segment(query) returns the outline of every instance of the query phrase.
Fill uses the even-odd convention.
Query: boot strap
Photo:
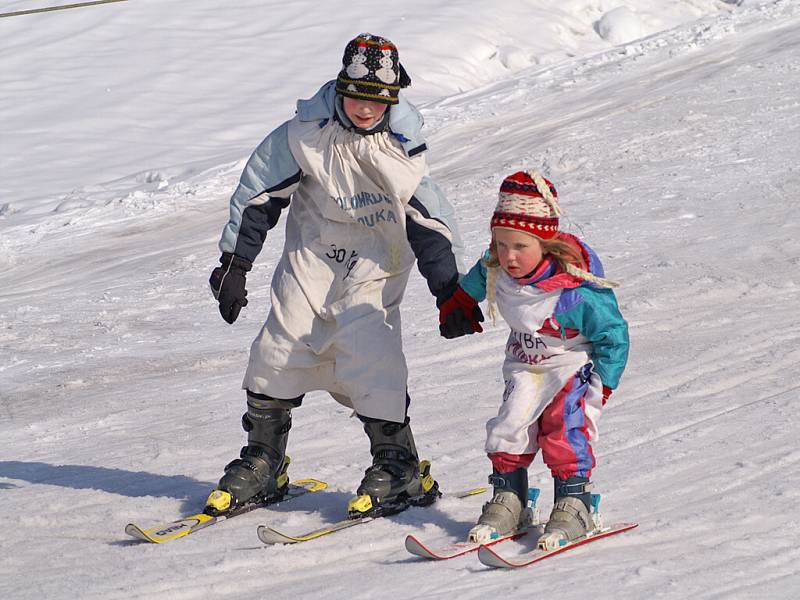
[[[494,473],[488,476],[488,483],[493,486],[497,488],[504,489],[511,489],[509,480],[503,477],[501,473]]]
[[[253,458],[258,458],[270,462],[274,458],[267,448],[253,445],[252,445],[242,447],[240,454],[240,459]]]
[[[242,415],[242,427],[244,431],[248,433],[254,429],[255,425],[251,417],[259,418],[247,412]],[[280,435],[288,433],[291,429],[292,425],[291,415],[290,414],[288,420],[275,432]]]
[[[375,452],[373,458],[376,462],[379,461],[389,460],[390,461],[411,462],[415,459],[410,453],[402,449],[383,448]]]
[[[586,481],[588,482],[572,483],[573,484],[565,483],[557,483],[555,491],[555,497],[559,498],[567,496],[579,496],[591,492],[594,486],[592,481]]]
[[[243,467],[255,472],[253,473],[257,472],[257,467],[253,463],[244,460],[240,459],[235,459],[226,465],[224,469],[225,472],[229,471],[232,467],[237,466]]]
[[[524,485],[521,479],[517,477],[516,478],[517,473],[516,471],[507,474],[494,472],[488,476],[488,483],[498,489],[513,491],[515,491],[519,494],[521,492],[527,493],[527,489],[518,491],[516,488]]]

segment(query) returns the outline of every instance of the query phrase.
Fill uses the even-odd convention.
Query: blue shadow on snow
[[[53,485],[75,489],[94,489],[130,497],[156,496],[180,499],[205,498],[217,482],[205,482],[181,475],[162,475],[145,472],[136,472],[102,467],[81,465],[54,465],[38,462],[0,461],[0,477],[21,480],[36,484]]]

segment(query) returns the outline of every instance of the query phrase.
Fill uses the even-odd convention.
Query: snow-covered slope
[[[800,581],[797,508],[800,485],[795,408],[800,335],[796,311],[800,273],[800,177],[795,157],[800,139],[800,6],[795,2],[671,2],[533,1],[522,3],[451,2],[435,11],[422,1],[387,4],[336,2],[332,15],[315,14],[313,3],[272,4],[247,0],[222,9],[212,1],[131,2],[0,20],[0,434],[0,504],[5,526],[0,541],[0,595],[11,598],[254,598],[289,592],[304,596],[363,598],[399,594],[436,598],[556,594],[562,597],[791,598]],[[568,229],[583,236],[603,257],[608,275],[625,283],[617,294],[633,335],[631,363],[604,416],[595,477],[609,520],[639,520],[638,530],[517,573],[489,571],[469,557],[436,565],[416,561],[402,550],[404,534],[460,535],[479,513],[482,499],[449,500],[301,546],[261,548],[254,527],[262,522],[293,531],[338,518],[369,461],[367,441],[357,421],[323,393],[311,394],[296,415],[289,445],[294,476],[313,475],[331,483],[328,491],[273,510],[257,512],[164,547],[127,541],[122,529],[130,519],[145,523],[197,509],[244,439],[238,423],[244,402],[239,387],[250,344],[269,309],[268,284],[284,235],[274,230],[250,277],[250,304],[233,327],[221,321],[206,284],[233,187],[249,151],[271,127],[292,114],[293,100],[335,73],[342,44],[361,29],[384,33],[396,41],[415,82],[411,93],[426,115],[432,173],[456,206],[471,261],[488,241],[487,223],[501,178],[519,167],[539,166],[557,183]],[[421,278],[414,275],[403,308],[416,441],[446,490],[480,485],[488,474],[483,425],[500,403],[503,323],[469,339],[446,341],[436,335],[436,310]],[[530,476],[550,496],[549,474],[537,458]],[[19,1],[5,3],[1,12],[44,5]]]
[[[205,161],[228,162],[247,154],[272,127],[292,114],[296,98],[312,96],[322,81],[336,77],[344,43],[363,30],[379,31],[397,43],[414,82],[411,98],[422,102],[463,91],[535,64],[552,64],[568,57],[610,47],[593,28],[618,2],[611,0],[448,1],[436,9],[423,0],[407,0],[391,3],[327,0],[322,11],[318,2],[243,0],[223,5],[214,0],[132,0],[116,4],[0,19],[0,87],[0,129],[3,133],[0,202],[27,209],[70,191],[138,172]],[[626,2],[637,11],[633,22],[649,34],[730,7],[716,0],[679,0],[666,8],[657,0]],[[42,7],[46,0],[21,0],[3,3],[0,13]],[[614,17],[616,35],[633,36],[632,25]]]

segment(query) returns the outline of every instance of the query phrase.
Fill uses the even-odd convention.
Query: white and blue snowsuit
[[[248,162],[230,204],[230,218],[220,242],[220,249],[253,261],[261,250],[267,231],[274,227],[283,208],[289,207],[283,253],[272,279],[270,316],[252,345],[243,387],[254,393],[282,399],[296,398],[309,391],[321,388],[362,416],[398,422],[405,420],[407,371],[402,344],[399,306],[415,259],[434,296],[453,286],[459,276],[453,248],[460,249],[452,208],[427,175],[426,146],[420,135],[422,117],[401,93],[399,104],[390,107],[382,125],[369,132],[354,130],[343,110],[333,82],[328,82],[312,99],[298,101],[296,116],[276,129],[259,145]]]

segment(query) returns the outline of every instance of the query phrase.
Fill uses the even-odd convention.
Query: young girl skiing
[[[242,421],[248,438],[239,458],[228,464],[206,511],[214,514],[279,495],[287,484],[285,452],[293,409],[299,407],[306,391],[327,390],[337,401],[355,410],[368,436],[373,459],[350,506],[351,512],[369,513],[374,508],[402,509],[409,503],[426,503],[436,498],[436,484],[428,474],[420,475],[420,463],[408,419],[407,369],[402,347],[399,306],[415,259],[438,303],[446,301],[457,287],[458,273],[452,245],[458,245],[450,206],[426,174],[425,144],[420,135],[422,117],[399,91],[411,83],[390,40],[363,33],[347,44],[338,78],[325,84],[312,99],[298,101],[296,115],[272,132],[252,154],[230,203],[230,217],[220,241],[221,264],[209,279],[224,319],[232,324],[247,302],[246,275],[282,210],[289,206],[284,249],[272,279],[270,315],[252,346],[243,385],[247,396],[247,410]]]
[[[488,298],[491,314],[495,304],[511,329],[503,369],[505,389],[500,412],[487,423],[486,451],[492,463],[494,495],[469,533],[471,541],[486,542],[495,534],[505,535],[525,526],[530,518],[527,508],[528,468],[539,449],[554,478],[554,506],[539,545],[554,547],[562,540],[573,540],[593,528],[590,512],[590,476],[595,463],[591,442],[596,439],[598,419],[603,405],[617,386],[628,357],[628,331],[611,288],[617,285],[605,279],[599,259],[583,241],[559,230],[560,211],[554,186],[537,172],[518,172],[504,179],[491,223],[491,247],[462,280],[454,295],[440,306],[440,330],[446,338],[481,330],[473,314],[478,302]]]

